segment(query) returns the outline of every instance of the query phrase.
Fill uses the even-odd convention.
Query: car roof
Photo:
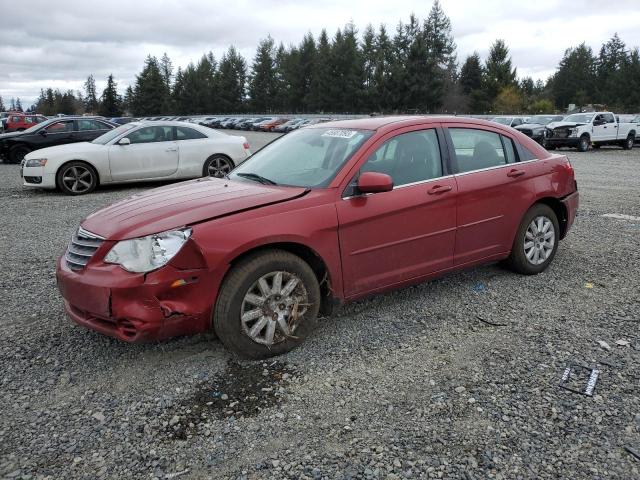
[[[489,121],[468,117],[437,115],[431,116],[400,116],[370,117],[358,119],[346,120],[335,120],[307,127],[308,128],[342,128],[368,130],[393,130],[397,128],[419,124],[425,124],[425,125],[444,122],[449,123],[461,123],[474,124],[494,127],[501,125]]]

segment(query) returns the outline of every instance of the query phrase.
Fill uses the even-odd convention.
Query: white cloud
[[[270,34],[277,42],[298,43],[309,30],[316,36],[324,26],[330,35],[352,20],[360,31],[370,22],[376,27],[383,22],[392,34],[399,19],[405,21],[413,11],[420,18],[425,18],[432,4],[423,0],[397,0],[393,2],[375,2],[364,0],[311,2],[307,0],[240,0],[235,2],[198,0],[115,0],[100,3],[72,0],[54,5],[49,1],[33,0],[27,2],[5,2],[0,8],[0,93],[6,101],[11,97],[21,97],[24,104],[32,103],[41,88],[79,89],[88,75],[93,74],[101,91],[108,74],[113,73],[122,90],[135,79],[147,54],[160,55],[166,51],[176,66],[184,66],[211,49],[218,58],[233,43],[250,62],[258,41]],[[442,7],[451,19],[460,60],[475,50],[484,57],[495,38],[505,39],[520,74],[543,79],[552,74],[565,49],[585,41],[597,52],[601,44],[617,32],[629,46],[640,45],[640,3],[635,0],[619,0],[609,8],[604,8],[601,0],[575,0],[569,3],[557,0],[514,3],[506,0],[442,0]]]

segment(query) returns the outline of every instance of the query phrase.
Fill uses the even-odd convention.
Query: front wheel
[[[316,326],[320,302],[320,290],[318,280],[309,265],[299,257],[288,252],[280,250],[270,250],[247,257],[233,268],[221,287],[215,308],[213,322],[214,330],[226,347],[242,356],[255,359],[265,358],[285,353],[300,345]]]
[[[84,162],[78,161],[74,161],[66,164],[58,170],[56,177],[56,182],[59,189],[64,193],[70,195],[81,195],[90,193],[96,188],[98,180],[97,174],[93,167]]]
[[[623,149],[627,150],[631,150],[633,148],[635,140],[635,138],[633,135],[629,135],[623,144]]]
[[[234,166],[232,161],[227,157],[223,155],[217,154],[219,155],[214,155],[208,158],[205,163],[203,169],[203,176],[210,176],[218,178],[222,178],[224,177],[233,170]]]
[[[27,154],[31,152],[30,148],[24,145],[17,145],[12,147],[9,153],[9,158],[12,163],[17,164],[21,163],[24,158]]]
[[[587,152],[590,146],[590,140],[588,136],[584,135],[580,137],[578,145],[578,150],[581,152]]]
[[[537,204],[530,208],[523,218],[516,234],[511,253],[507,261],[510,268],[519,273],[530,275],[537,274],[545,270],[554,258],[558,247],[560,230],[556,214],[549,206],[542,204]]]

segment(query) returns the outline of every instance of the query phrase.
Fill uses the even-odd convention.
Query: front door
[[[77,141],[90,142],[113,128],[108,125],[98,120],[94,119],[78,119],[77,121],[76,133]]]
[[[42,137],[40,144],[40,148],[60,145],[77,142],[74,130],[74,120],[60,120],[62,121],[55,122],[48,125],[37,133]]]
[[[352,297],[397,284],[441,270],[452,266],[456,221],[456,199],[457,189],[455,179],[445,174],[437,132],[433,128],[388,135],[362,165],[359,172],[374,171],[390,175],[394,181],[394,189],[388,192],[362,195],[355,190],[349,191],[337,204],[340,246],[342,259],[345,296]]]
[[[114,144],[109,147],[109,162],[112,179],[116,181],[121,181],[137,179],[147,179],[167,177],[177,172],[179,155],[177,143],[173,139],[173,128],[169,126],[146,126],[133,131],[124,137],[129,139],[131,143],[127,145]]]

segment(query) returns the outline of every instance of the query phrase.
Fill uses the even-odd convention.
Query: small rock
[[[180,422],[180,417],[176,415],[175,415],[170,419],[169,424],[171,426],[175,425]]]
[[[631,345],[630,344],[630,342],[626,340],[622,339],[615,341],[615,345],[623,347]]]
[[[96,412],[92,414],[92,418],[100,422],[104,422],[105,421],[105,417],[103,413],[101,412]]]
[[[610,351],[611,349],[611,348],[607,342],[602,340],[598,340],[598,342],[599,346],[605,350]]]
[[[467,389],[463,386],[459,386],[455,388],[455,392],[458,393],[462,393]]]

